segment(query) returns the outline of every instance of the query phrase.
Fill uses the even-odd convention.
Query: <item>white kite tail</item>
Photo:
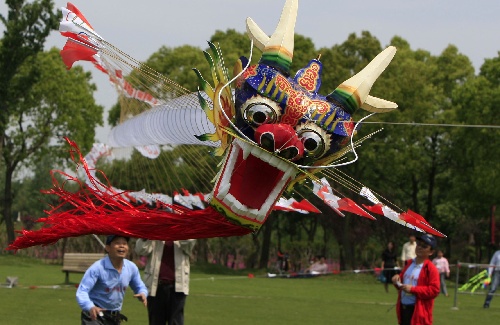
[[[157,106],[131,118],[113,128],[110,133],[108,139],[108,144],[113,147],[126,147],[152,145],[163,145],[194,144],[215,147],[220,146],[220,141],[215,142],[199,140],[197,137],[207,133],[215,133],[215,126],[209,121],[204,111],[197,107],[198,103],[193,101],[193,97],[198,96],[194,93],[189,95],[183,96],[172,100],[166,104]]]
[[[93,44],[96,48],[100,48],[104,47],[102,43],[103,39],[92,27],[87,20],[79,10],[75,6],[68,2],[68,7],[61,7],[62,15],[62,19],[60,23],[59,30],[63,35],[84,41]],[[72,34],[73,36],[68,35]]]
[[[107,144],[114,148],[134,147],[147,157],[153,159],[158,157],[162,145],[194,144],[215,147],[220,146],[220,141],[202,141],[197,138],[215,132],[215,127],[208,119],[200,107],[199,94],[186,89],[140,62],[134,59],[103,39],[94,29],[82,13],[73,5],[69,3],[66,8],[62,8],[63,16],[60,26],[60,33],[69,39],[61,52],[61,56],[68,69],[77,61],[89,61],[100,71],[106,73],[120,96],[119,101],[122,109],[121,116],[121,124],[112,129]],[[199,93],[207,101],[212,103],[205,93]]]

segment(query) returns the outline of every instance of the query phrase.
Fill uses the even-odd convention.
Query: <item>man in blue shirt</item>
[[[134,297],[138,298],[147,307],[147,298],[148,292],[146,286],[141,280],[138,268],[135,264],[126,259],[129,253],[128,238],[120,236],[112,235],[107,237],[105,249],[108,255],[102,259],[96,262],[86,271],[78,288],[76,295],[77,301],[82,310],[81,319],[83,325],[113,325],[120,324],[122,320],[126,320],[126,317],[120,313],[122,307],[125,291],[129,285],[135,293]]]
[[[493,276],[490,286],[490,289],[485,300],[483,307],[485,308],[489,308],[491,300],[493,299],[493,295],[495,292],[500,283],[500,250],[496,251],[491,260],[489,264],[488,272],[488,276],[491,278]]]

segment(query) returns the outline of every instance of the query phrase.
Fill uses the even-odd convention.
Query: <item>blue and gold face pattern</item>
[[[350,114],[336,101],[318,94],[321,83],[322,63],[317,59],[313,59],[291,79],[277,69],[263,64],[257,64],[248,67],[237,81],[235,91],[236,125],[245,135],[254,140],[255,130],[262,125],[269,124],[285,124],[291,126],[296,132],[298,138],[304,149],[303,157],[294,157],[294,161],[301,165],[313,165],[316,160],[336,152],[346,144],[354,129],[354,123]],[[241,64],[246,65],[246,58],[241,57]]]

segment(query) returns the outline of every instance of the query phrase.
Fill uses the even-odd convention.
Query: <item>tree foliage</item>
[[[23,83],[14,85],[11,83],[18,73],[21,66],[28,60],[38,53],[43,50],[43,46],[46,38],[52,29],[57,28],[57,16],[53,11],[53,4],[51,0],[34,1],[30,2],[23,0],[6,0],[9,10],[7,15],[0,14],[0,20],[6,29],[0,43],[0,136],[8,124],[9,113],[17,103],[22,100],[23,94],[40,78],[34,70],[29,76],[25,76]]]
[[[36,69],[30,70],[29,75],[25,73],[22,79],[19,78],[19,72],[22,66],[27,66],[26,62],[42,51],[45,40],[50,32],[57,24],[57,17],[53,12],[53,4],[51,0],[34,1],[30,3],[23,0],[10,0],[6,1],[8,8],[8,15],[0,14],[0,20],[6,29],[0,42],[0,152],[4,158],[5,147],[9,145],[6,135],[12,115],[16,114],[17,107],[24,100],[24,96],[39,79]],[[13,173],[16,167],[11,161],[4,161],[2,166],[5,175],[4,182],[3,219],[6,223],[9,243],[14,239],[14,231],[10,213],[10,207],[12,203],[11,182]],[[6,153],[8,159],[10,154]]]
[[[53,49],[47,52],[37,52],[25,58],[16,69],[9,82],[3,103],[7,106],[7,110],[0,112],[4,122],[2,137],[2,161],[5,168],[3,218],[6,224],[9,243],[14,240],[14,230],[11,210],[13,193],[12,181],[16,171],[21,167],[27,167],[49,156],[53,167],[68,157],[64,136],[74,140],[86,151],[90,148],[94,140],[96,126],[102,124],[102,116],[103,108],[95,104],[93,96],[95,85],[91,84],[91,74],[78,67],[68,72],[61,60],[57,49]],[[7,54],[7,50],[2,46],[2,51]],[[30,36],[22,35],[17,35],[21,38]],[[50,2],[43,2],[48,6]]]

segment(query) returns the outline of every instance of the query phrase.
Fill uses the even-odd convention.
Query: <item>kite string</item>
[[[366,119],[376,114],[377,113],[372,113],[368,115],[359,120],[355,125],[351,133],[350,138],[350,146],[352,151],[355,156],[355,158],[347,162],[338,164],[324,165],[325,166],[317,165],[311,166],[301,165],[297,165],[301,168],[309,169],[313,169],[317,168],[319,169],[334,168],[351,164],[357,161],[358,160],[358,156],[354,146],[353,137],[355,133],[354,130],[356,130],[359,124],[360,124]]]
[[[449,127],[471,128],[486,128],[499,129],[500,127],[499,125],[483,125],[461,124],[449,124],[427,123],[405,122],[392,122],[376,121],[373,121],[369,122],[362,122],[365,124],[378,124],[399,125],[421,126],[428,126]],[[358,123],[362,121],[360,119],[360,121]]]
[[[357,180],[345,173],[338,169],[332,169],[330,170],[325,170],[329,172],[325,175],[331,179],[336,179],[336,181],[340,183],[345,187],[352,190],[359,195],[362,187],[369,188]],[[373,194],[377,196],[378,199],[384,202],[389,206],[390,205],[399,210],[402,211],[404,210],[383,196],[379,193],[375,192],[371,189],[370,190]],[[339,181],[340,178],[344,184]],[[349,186],[344,185],[349,183]]]
[[[255,144],[255,141],[254,141],[249,138],[240,130],[235,126],[231,120],[227,115],[220,103],[222,103],[221,99],[221,95],[222,91],[242,75],[248,68],[250,64],[252,58],[253,52],[253,39],[250,39],[251,44],[250,45],[250,53],[248,61],[245,67],[235,76],[219,89],[218,93],[215,95],[218,97],[220,110],[228,122],[233,128],[235,130],[243,137],[248,141]],[[234,103],[234,98],[233,101]]]

